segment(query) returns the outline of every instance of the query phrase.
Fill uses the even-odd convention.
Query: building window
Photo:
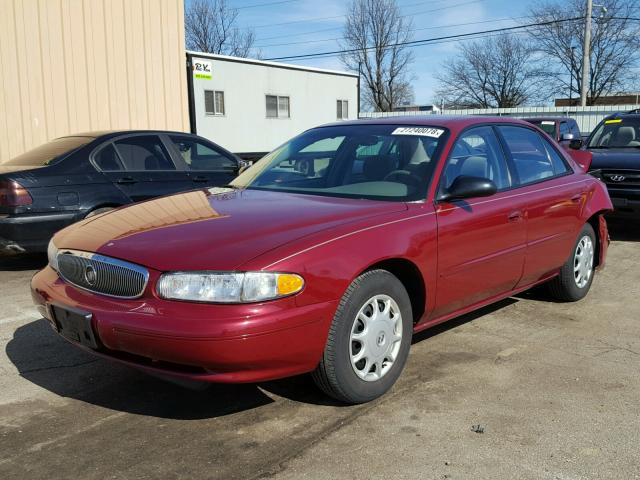
[[[288,96],[284,96],[266,95],[266,114],[267,118],[290,118],[290,99]]]
[[[209,115],[225,115],[224,92],[222,91],[217,91],[205,90],[205,113]]]
[[[348,101],[346,100],[337,100],[337,119],[347,119],[349,118],[348,109]]]

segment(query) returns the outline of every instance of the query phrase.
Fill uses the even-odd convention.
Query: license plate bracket
[[[55,305],[51,305],[51,310],[56,330],[64,337],[72,341],[92,349],[98,349],[98,345],[97,336],[93,330],[91,313],[67,307],[60,307]]]

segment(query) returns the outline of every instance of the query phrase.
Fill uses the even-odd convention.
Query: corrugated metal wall
[[[640,108],[640,105],[604,105],[602,106],[572,107],[538,107],[532,106],[528,107],[481,109],[447,110],[440,112],[360,112],[359,118],[374,118],[400,116],[427,115],[433,114],[437,115],[441,114],[448,115],[477,115],[500,116],[507,116],[520,118],[545,116],[556,117],[566,116],[576,119],[582,133],[587,134],[593,130],[603,118],[616,112],[624,112]]]
[[[49,140],[63,135],[85,131],[111,129],[152,128],[188,131],[189,126],[185,66],[183,0],[0,0],[0,163]]]

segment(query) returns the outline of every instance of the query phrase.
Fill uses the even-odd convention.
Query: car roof
[[[537,117],[526,117],[521,119],[528,122],[543,121],[551,121],[558,122],[562,121],[573,120],[573,118],[561,116],[563,117],[544,116],[541,116]]]
[[[605,118],[622,118],[620,117],[629,118],[640,118],[640,109],[636,109],[638,110],[632,110],[628,112],[617,112],[610,115]]]
[[[195,135],[188,132],[184,132],[163,130],[151,130],[138,129],[134,130],[109,130],[97,131],[83,132],[66,135],[59,138],[80,137],[84,137],[96,139],[97,138],[104,137],[108,138],[124,134],[142,134],[146,133],[151,134],[178,134]]]
[[[490,123],[503,123],[520,124],[528,127],[532,124],[513,117],[483,116],[478,115],[474,116],[469,115],[465,116],[453,116],[445,115],[432,114],[428,115],[419,115],[393,116],[385,117],[333,122],[322,126],[324,127],[335,126],[372,124],[375,125],[394,125],[429,126],[459,129],[474,125]]]

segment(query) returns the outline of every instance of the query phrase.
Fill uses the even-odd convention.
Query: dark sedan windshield
[[[636,148],[640,147],[640,118],[615,118],[605,120],[599,125],[590,138],[587,148]]]
[[[90,142],[94,138],[88,137],[66,137],[58,138],[11,159],[3,165],[18,166],[28,166],[33,167],[50,165],[53,160],[62,155],[70,152]]]
[[[528,119],[527,121],[535,125],[540,128],[548,134],[554,138],[556,133],[556,128],[555,121],[547,120],[534,120]]]
[[[428,186],[446,135],[446,130],[439,127],[419,126],[365,125],[327,126],[310,130],[283,145],[268,155],[233,181],[232,185],[244,188],[302,193],[329,196],[401,201],[424,200]]]

